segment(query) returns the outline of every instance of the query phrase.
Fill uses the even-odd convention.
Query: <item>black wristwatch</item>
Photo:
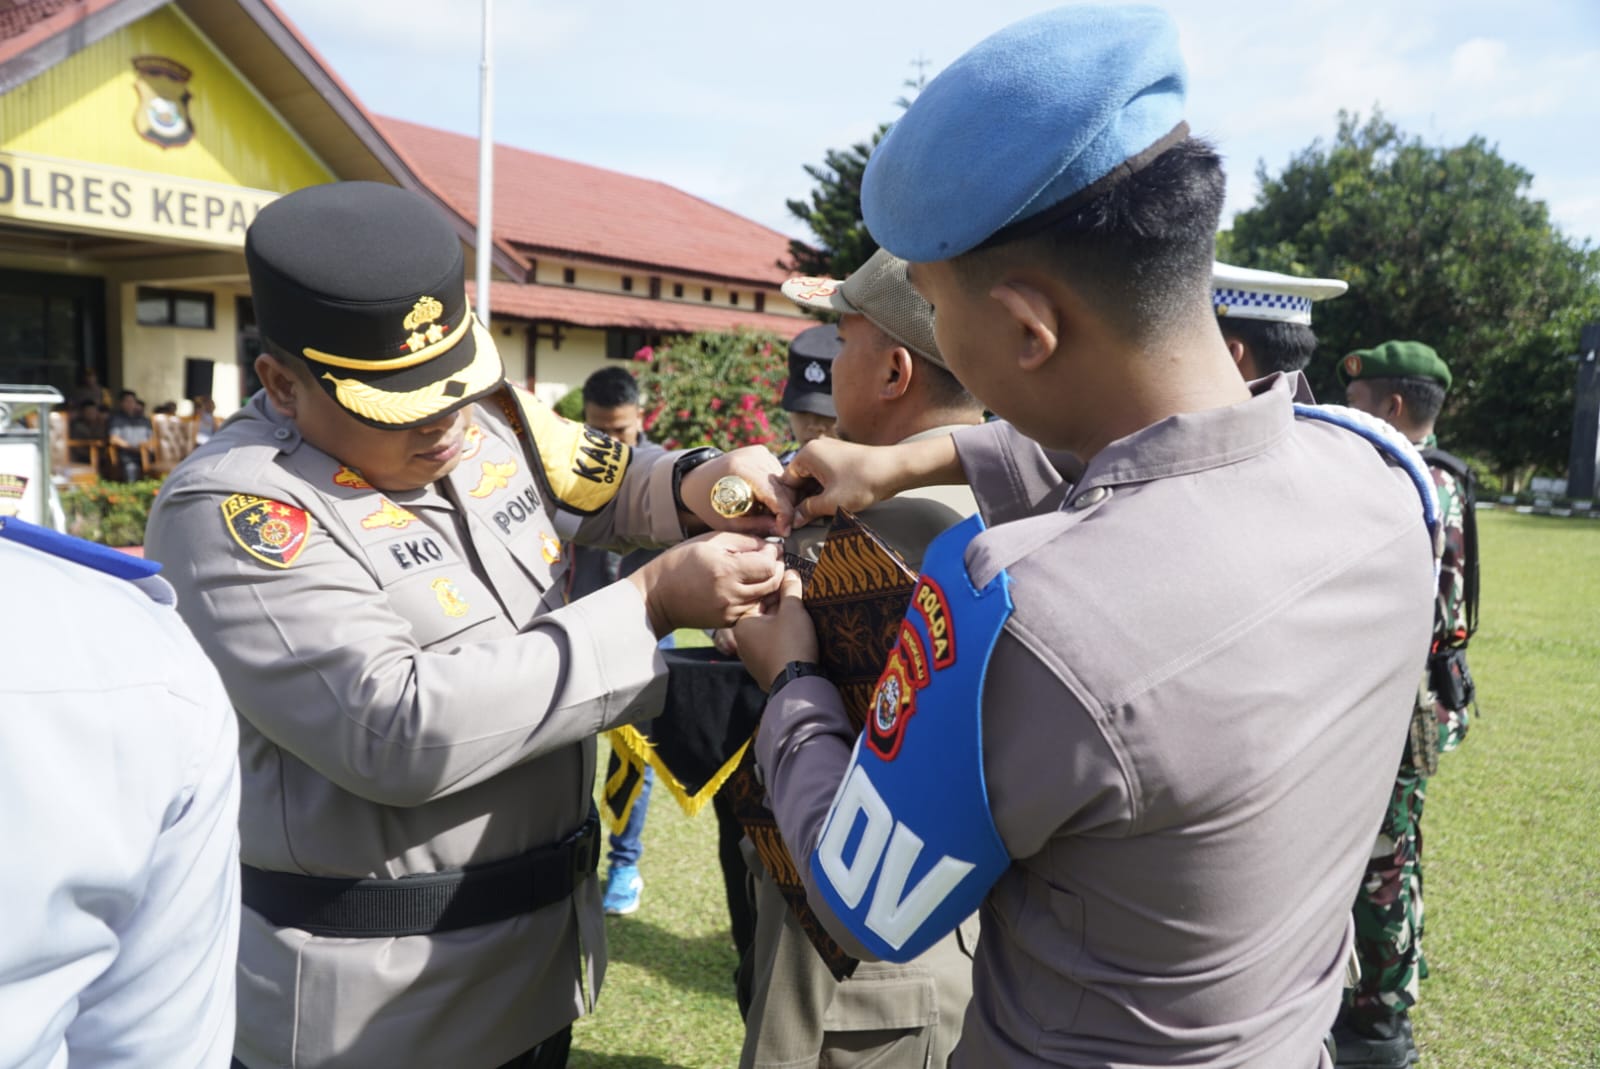
[[[795,679],[808,676],[819,676],[823,674],[818,664],[810,661],[791,661],[785,665],[783,669],[769,687],[767,692],[769,700],[782,688]]]
[[[723,455],[722,451],[714,447],[706,446],[688,451],[675,460],[671,485],[673,501],[678,512],[694,512],[685,505],[681,495],[681,483],[685,475],[701,465]]]

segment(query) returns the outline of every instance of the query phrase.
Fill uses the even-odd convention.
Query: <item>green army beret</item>
[[[1341,385],[1347,385],[1353,380],[1380,378],[1421,378],[1436,381],[1447,389],[1451,386],[1452,376],[1447,366],[1430,345],[1416,341],[1388,341],[1374,348],[1351,352],[1341,360],[1337,372]]]

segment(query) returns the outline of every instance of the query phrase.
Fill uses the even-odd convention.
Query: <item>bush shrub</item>
[[[779,452],[788,437],[787,418],[778,403],[786,383],[788,343],[776,334],[742,330],[734,333],[702,333],[680,338],[657,349],[643,348],[636,355],[644,430],[651,440],[670,450],[709,444],[725,450],[760,444]]]
[[[92,541],[115,547],[143,545],[146,523],[161,483],[158,478],[130,483],[103,482],[87,487],[72,488],[60,495],[68,533]]]

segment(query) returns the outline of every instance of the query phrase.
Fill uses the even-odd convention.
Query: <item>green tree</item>
[[[1339,398],[1334,371],[1339,354],[1394,338],[1413,338],[1433,345],[1449,365],[1455,381],[1439,428],[1445,447],[1480,456],[1505,473],[1535,465],[1560,470],[1567,461],[1576,371],[1566,356],[1576,351],[1581,324],[1600,317],[1600,250],[1572,241],[1551,224],[1546,204],[1529,196],[1530,172],[1504,159],[1479,136],[1457,147],[1426,146],[1376,113],[1363,124],[1356,115],[1340,112],[1338,133],[1328,145],[1319,140],[1293,157],[1277,177],[1258,166],[1260,190],[1254,206],[1238,214],[1219,240],[1219,258],[1235,264],[1347,280],[1351,291],[1317,307],[1318,357],[1307,371],[1320,398]]]
[[[806,275],[843,278],[868,260],[879,247],[864,225],[860,200],[862,180],[868,159],[890,127],[881,125],[867,142],[861,142],[842,150],[829,149],[821,166],[807,164],[803,168],[816,184],[807,200],[790,199],[785,202],[791,215],[808,226],[815,238],[815,244],[790,240],[790,262],[778,266]],[[909,94],[896,98],[895,105],[903,110],[910,107],[917,94],[926,86],[929,61],[920,56],[910,64],[918,71],[915,77],[905,79],[902,84]]]
[[[878,247],[864,225],[860,200],[862,179],[869,156],[889,127],[885,125],[879,128],[868,142],[861,142],[842,150],[828,149],[822,165],[807,164],[803,168],[816,184],[807,200],[791,199],[786,202],[789,213],[808,226],[816,240],[815,245],[793,239],[789,243],[791,262],[782,266],[805,275],[843,278],[870,258]]]
[[[651,439],[669,450],[709,444],[727,450],[748,445],[765,445],[778,452],[788,434],[786,417],[778,403],[786,382],[788,343],[775,334],[742,329],[732,333],[702,333],[673,339],[661,347],[640,349],[635,357],[644,429]]]

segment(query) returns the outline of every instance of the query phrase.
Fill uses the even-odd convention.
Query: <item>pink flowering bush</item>
[[[769,333],[742,330],[732,334],[704,333],[676,339],[654,350],[642,349],[635,356],[645,431],[652,441],[671,449],[709,444],[725,450],[748,445],[764,445],[777,453],[788,438],[787,419],[778,404],[787,378],[787,341]]]

